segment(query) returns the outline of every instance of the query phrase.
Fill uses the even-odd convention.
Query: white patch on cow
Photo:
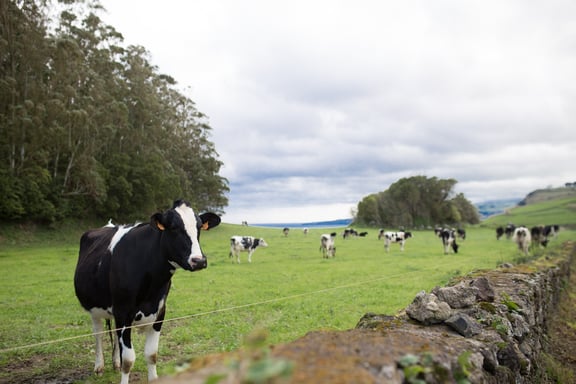
[[[152,381],[158,378],[156,364],[160,336],[160,332],[156,331],[152,326],[146,332],[146,338],[144,352],[145,358],[147,363],[148,371],[148,381]]]
[[[119,242],[128,232],[134,228],[134,226],[126,226],[122,225],[124,226],[119,226],[118,229],[111,240],[110,244],[108,248],[112,254],[115,247]]]
[[[192,208],[183,203],[175,209],[179,214],[184,224],[185,230],[191,240],[192,246],[190,255],[188,259],[188,263],[192,266],[193,265],[192,260],[195,258],[202,258],[202,252],[199,244],[198,237],[198,230],[196,216]]]
[[[113,316],[112,307],[106,308],[106,309],[94,307],[89,312],[93,319],[113,319]]]

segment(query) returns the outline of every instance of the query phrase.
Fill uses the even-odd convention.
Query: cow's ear
[[[161,231],[164,231],[165,229],[165,225],[161,222],[163,221],[163,217],[161,213],[157,213],[151,216],[151,226]]]
[[[221,221],[221,218],[217,215],[211,212],[207,212],[200,215],[199,216],[202,222],[202,229],[208,230],[215,227],[219,225]]]

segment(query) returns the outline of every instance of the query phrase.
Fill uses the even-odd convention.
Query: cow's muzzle
[[[189,263],[191,271],[195,271],[207,268],[207,261],[206,257],[191,257],[189,261]]]

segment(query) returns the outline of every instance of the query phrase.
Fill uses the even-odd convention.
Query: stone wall
[[[533,262],[516,266],[504,265],[494,270],[480,272],[460,279],[445,287],[437,287],[430,292],[420,292],[406,309],[394,316],[369,313],[360,319],[355,329],[340,332],[326,331],[314,331],[291,343],[275,346],[265,350],[246,350],[224,355],[208,356],[194,361],[190,371],[165,379],[161,382],[203,383],[219,376],[221,383],[252,382],[246,379],[257,366],[267,383],[531,383],[542,377],[542,353],[545,349],[547,324],[556,311],[561,293],[568,281],[574,250],[572,244],[567,243],[561,255],[539,259]]]

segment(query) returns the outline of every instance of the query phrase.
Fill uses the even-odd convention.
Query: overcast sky
[[[214,143],[224,165],[221,174],[229,180],[230,192],[224,221],[258,223],[301,222],[347,218],[360,200],[368,194],[383,191],[400,178],[421,175],[459,180],[456,189],[473,202],[524,196],[535,189],[576,181],[576,2],[572,0],[491,0],[473,1],[451,0],[325,0],[191,0],[185,1],[101,0],[107,11],[100,16],[124,36],[126,44],[142,45],[151,53],[151,62],[178,82],[178,88],[196,102],[198,110],[208,115]]]

